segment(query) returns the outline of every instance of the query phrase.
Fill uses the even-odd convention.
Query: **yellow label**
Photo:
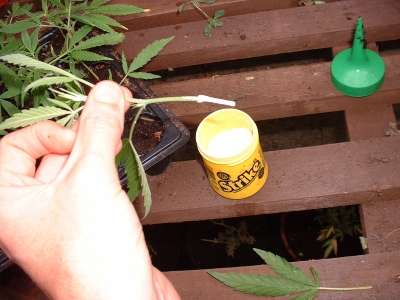
[[[253,154],[243,161],[233,165],[219,164],[209,161],[205,157],[203,159],[212,188],[219,194],[224,197],[230,199],[242,199],[250,196],[254,194],[262,188],[266,181],[268,176],[268,166],[266,165],[262,151],[259,145],[258,145]]]

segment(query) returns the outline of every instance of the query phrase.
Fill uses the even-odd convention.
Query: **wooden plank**
[[[112,3],[119,4],[133,4],[146,9],[150,9],[150,11],[144,14],[119,17],[118,20],[130,30],[137,30],[159,26],[172,25],[194,21],[204,20],[204,17],[191,6],[189,4],[183,13],[177,15],[177,4],[180,1],[172,0],[139,0],[135,1],[129,0],[113,0]],[[275,9],[280,9],[298,6],[298,0],[219,0],[213,4],[201,6],[204,11],[211,15],[217,10],[224,9],[225,13],[225,16],[231,16]]]
[[[235,201],[223,199],[211,190],[201,163],[196,161],[191,161],[172,163],[164,173],[158,176],[149,176],[153,198],[153,206],[150,215],[143,221],[148,224],[155,223],[164,223],[223,218],[303,210],[354,204],[378,200],[388,200],[400,198],[400,155],[399,151],[400,143],[400,137],[389,137],[385,138],[335,144],[278,151],[264,153],[270,169],[270,175],[265,187],[255,195],[245,200]]]
[[[392,251],[400,249],[400,219],[398,216],[398,211],[400,202],[400,198],[392,201],[376,201],[363,204],[361,208],[363,223],[367,238],[368,249],[369,253],[376,253]]]
[[[390,127],[390,123],[396,123],[395,113],[394,115],[393,105],[385,103],[373,104],[365,103],[365,105],[356,106],[352,108],[349,108],[345,111],[347,127],[350,140],[354,140],[367,139],[373,137],[384,137],[386,132]]]
[[[400,291],[400,285],[398,281],[400,262],[400,251],[395,252],[371,255],[339,258],[314,261],[298,262],[294,264],[306,271],[312,266],[319,272],[321,278],[322,286],[335,287],[346,287],[372,285],[374,289],[361,291],[343,292],[320,292],[318,296],[318,300],[352,300],[356,299],[371,300],[395,300],[399,299]],[[206,270],[197,270],[195,271],[173,272],[165,273],[175,286],[182,299],[189,300],[212,300],[219,299],[242,300],[255,300],[260,298],[258,297],[247,295],[233,291],[215,280],[208,275]],[[270,273],[264,264],[259,266],[243,267],[212,270],[214,271],[252,273],[250,274],[265,274]]]
[[[373,95],[361,100],[345,96],[336,91],[331,82],[330,73],[330,62],[305,65],[298,65],[273,69],[238,73],[204,78],[162,83],[152,85],[152,89],[156,94],[161,96],[205,94],[216,97],[237,100],[238,108],[247,112],[256,120],[260,120],[342,110],[352,108],[362,107],[367,103],[384,103],[391,104],[400,101],[400,88],[398,81],[400,74],[400,54],[393,54],[384,56],[387,68],[385,82],[379,91]],[[189,126],[194,126],[208,114],[222,107],[205,104],[180,103],[167,105],[169,109],[174,112],[179,119]]]
[[[400,2],[396,0],[350,0],[330,3],[322,5],[268,11],[224,18],[224,27],[214,31],[213,38],[207,38],[203,36],[204,21],[190,22],[178,26],[172,25],[128,32],[122,48],[129,58],[134,57],[144,46],[157,39],[173,35],[176,39],[166,49],[145,68],[149,70],[156,70],[208,63],[219,61],[262,56],[280,53],[300,51],[309,49],[326,48],[345,44],[351,40],[357,16],[363,16],[366,25],[367,37],[370,42],[396,39],[400,37]]]

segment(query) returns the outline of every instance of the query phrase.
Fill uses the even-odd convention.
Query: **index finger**
[[[0,172],[6,172],[33,177],[36,170],[36,160],[41,157],[47,154],[67,154],[71,151],[75,138],[75,133],[71,130],[63,127],[51,121],[44,121],[34,125],[18,130],[7,135],[0,140]]]

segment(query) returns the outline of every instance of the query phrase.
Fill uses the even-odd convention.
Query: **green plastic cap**
[[[331,65],[331,71],[332,81],[335,87],[341,92],[346,95],[354,97],[363,97],[371,95],[379,89],[384,80],[385,66],[383,60],[379,54],[371,50],[364,48],[364,39],[363,22],[361,17],[359,16],[353,42],[353,47],[342,51],[336,55]]]

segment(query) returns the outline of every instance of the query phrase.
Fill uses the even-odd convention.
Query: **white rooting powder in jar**
[[[245,151],[252,143],[253,138],[250,130],[245,128],[235,128],[223,131],[214,136],[210,141],[207,148],[207,154],[215,158],[226,158],[233,157]]]

